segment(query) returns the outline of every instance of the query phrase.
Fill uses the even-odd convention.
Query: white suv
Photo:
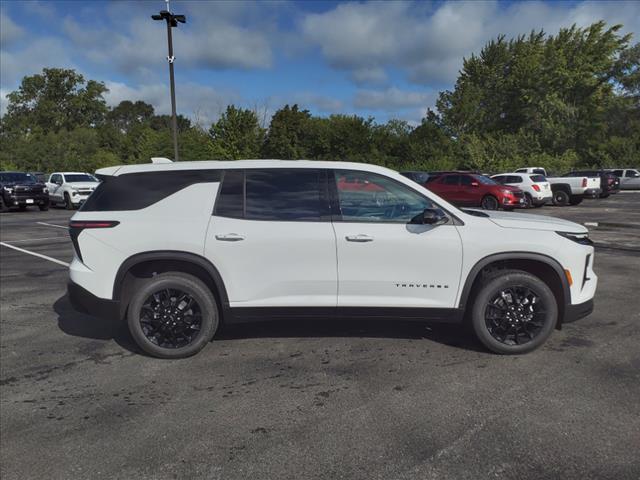
[[[69,210],[76,208],[81,205],[96,188],[100,182],[91,174],[79,172],[56,172],[51,174],[46,184],[49,191],[49,197],[51,205],[62,204]]]
[[[132,335],[142,350],[157,357],[176,358],[195,354],[211,340],[220,324],[277,317],[375,317],[470,323],[481,342],[494,352],[509,354],[525,353],[541,345],[562,324],[590,314],[598,279],[592,269],[594,249],[583,226],[559,219],[522,214],[460,210],[414,182],[387,168],[359,163],[306,161],[247,160],[134,165],[101,169],[97,173],[102,183],[70,221],[70,233],[76,253],[70,267],[69,299],[78,311],[126,320]]]
[[[491,176],[491,178],[501,184],[506,185],[515,186],[524,191],[526,202],[528,207],[540,207],[551,201],[553,196],[550,185],[545,176],[541,174],[515,173],[505,173]]]

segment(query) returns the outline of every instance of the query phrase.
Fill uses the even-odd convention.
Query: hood
[[[34,188],[43,188],[45,185],[42,183],[38,182],[34,183],[22,182],[9,181],[11,182],[0,182],[0,184],[4,187],[12,188],[17,187]]]
[[[68,182],[67,185],[69,185],[73,188],[82,188],[80,189],[89,188],[94,188],[98,186],[99,182]]]
[[[486,215],[490,221],[503,228],[513,228],[552,231],[560,231],[570,233],[587,233],[588,229],[582,225],[573,222],[558,218],[540,215],[495,211],[475,210]]]

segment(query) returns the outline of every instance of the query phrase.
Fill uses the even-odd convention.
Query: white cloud
[[[392,111],[410,108],[433,106],[437,94],[431,93],[412,91],[405,91],[392,87],[385,90],[361,90],[357,92],[353,102],[355,107],[364,109],[377,110]]]
[[[26,75],[32,75],[40,72],[45,67],[73,67],[73,63],[69,57],[69,53],[62,42],[55,38],[41,37],[30,42],[25,48],[15,51],[8,51],[4,50],[0,52],[0,84],[4,88],[15,85]]]
[[[307,14],[300,24],[301,34],[312,44],[317,45],[331,67],[347,71],[357,83],[371,82],[366,72],[383,72],[391,67],[400,68],[414,83],[444,85],[453,83],[462,64],[463,57],[479,51],[485,43],[501,34],[511,37],[542,29],[554,35],[561,27],[568,27],[575,24],[582,28],[603,18],[610,25],[624,23],[624,32],[635,32],[640,36],[640,2],[593,2],[569,3],[517,2],[506,4],[495,1],[477,2],[445,2],[432,9],[431,4],[399,2],[342,3],[327,12]]]
[[[24,35],[24,30],[19,26],[4,12],[0,11],[0,48],[4,49],[12,45]]]

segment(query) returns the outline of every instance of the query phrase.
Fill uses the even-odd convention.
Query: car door
[[[225,284],[231,307],[336,307],[337,297],[336,239],[330,220],[325,169],[267,169],[228,170],[224,174],[214,212],[209,225],[205,246],[205,255],[218,269]]]
[[[454,174],[452,175],[445,175],[431,183],[427,184],[429,188],[444,199],[453,203],[459,203],[459,175]]]
[[[422,194],[397,180],[374,173],[363,171],[335,170],[333,180],[329,176],[334,211],[333,224],[337,241],[338,279],[338,307],[398,307],[421,308],[453,308],[460,277],[462,258],[462,246],[460,237],[452,219],[445,225],[424,225],[410,222],[417,215],[422,215],[425,209],[437,207],[433,202]],[[372,186],[368,189],[356,192],[340,188],[346,176],[352,178],[356,177]]]
[[[63,182],[61,174],[52,174],[50,177],[49,182],[47,182],[47,187],[49,191],[49,195],[53,201],[62,201],[61,187]]]

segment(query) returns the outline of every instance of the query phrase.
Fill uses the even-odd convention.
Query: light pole
[[[167,25],[168,47],[168,59],[170,75],[171,104],[172,108],[172,124],[174,151],[174,161],[179,161],[178,147],[177,126],[176,104],[175,95],[174,68],[174,62],[175,58],[173,54],[172,33],[172,28],[177,27],[178,23],[185,23],[186,19],[185,15],[179,15],[171,13],[169,5],[169,0],[166,0],[167,7],[166,10],[162,10],[157,14],[150,16],[154,20],[165,20]]]

